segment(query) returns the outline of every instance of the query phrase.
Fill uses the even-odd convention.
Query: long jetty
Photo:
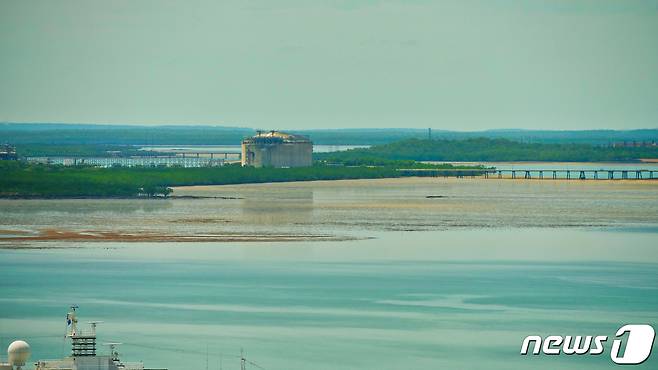
[[[657,179],[654,175],[658,171],[645,169],[512,169],[500,170],[496,169],[493,174],[502,179],[504,174],[509,174],[512,179],[521,178],[526,179],[530,179],[534,178],[543,179],[547,178],[552,179],[577,179],[579,180],[592,179],[596,180],[601,179],[605,179],[609,180],[618,179],[628,180]],[[484,177],[488,178],[491,173],[487,173]]]
[[[403,176],[436,177],[456,177],[460,178],[467,177],[483,176],[485,178],[489,178],[534,179],[551,179],[584,180],[588,179],[599,180],[612,180],[616,179],[629,180],[658,179],[658,170],[640,169],[497,169],[493,168],[473,169],[428,169],[398,169]]]

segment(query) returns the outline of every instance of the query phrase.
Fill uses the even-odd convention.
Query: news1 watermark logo
[[[542,355],[600,355],[606,352],[606,345],[609,341],[607,336],[568,336],[550,335],[544,338],[534,335],[526,337],[523,341],[520,353],[522,355]],[[655,337],[655,331],[651,325],[643,324],[628,324],[618,329],[611,343],[610,356],[613,362],[620,365],[636,365],[645,362],[651,354]]]

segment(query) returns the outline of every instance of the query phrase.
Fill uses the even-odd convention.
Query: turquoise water
[[[80,321],[103,320],[99,328],[100,342],[123,341],[120,351],[126,360],[144,360],[148,366],[182,369],[219,369],[239,369],[238,356],[242,347],[250,360],[267,369],[594,369],[617,367],[609,360],[609,350],[603,355],[522,357],[518,353],[525,335],[612,335],[625,323],[649,323],[658,328],[658,265],[655,261],[655,231],[572,229],[531,230],[509,229],[486,234],[480,231],[381,234],[379,239],[328,243],[185,244],[101,245],[82,249],[0,250],[0,330],[4,347],[14,338],[25,338],[33,347],[34,358],[61,358],[69,347],[63,343],[64,319],[69,303],[80,304]],[[521,242],[533,234],[540,238],[539,249],[551,245],[550,236],[564,244],[562,251],[577,249],[582,241],[599,246],[605,257],[570,254],[562,257],[540,252],[520,253],[534,247]],[[631,260],[652,259],[653,263],[615,262],[614,247],[623,248],[625,243]],[[480,250],[485,235],[490,235],[488,247],[509,252],[487,255]],[[461,239],[461,255],[444,251],[452,239]],[[657,368],[656,355],[637,368]],[[409,249],[407,258],[386,253],[395,249]],[[519,238],[518,242],[505,243],[509,238]],[[378,245],[382,254],[372,253]],[[517,254],[526,260],[512,259]]]

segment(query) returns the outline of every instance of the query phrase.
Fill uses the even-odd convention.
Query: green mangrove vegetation
[[[402,160],[413,161],[547,161],[572,162],[626,162],[649,158],[658,158],[658,147],[654,146],[634,147],[620,147],[596,146],[585,144],[552,144],[524,143],[502,139],[475,138],[463,140],[432,140],[410,139],[366,148],[354,149],[346,151],[315,154],[315,158],[326,163],[348,164],[355,163]]]
[[[138,196],[151,197],[167,197],[171,192],[170,187],[190,185],[214,185],[275,182],[349,179],[393,178],[403,176],[398,168],[414,168],[412,164],[405,161],[392,161],[384,166],[336,166],[317,164],[311,167],[295,168],[263,168],[243,167],[237,164],[214,167],[191,168],[171,167],[120,167],[104,168],[85,166],[74,166],[70,167],[28,163],[17,161],[0,161],[0,197],[134,197]],[[453,169],[462,168],[478,169],[481,167],[454,167],[450,165],[422,165],[422,168]]]
[[[261,168],[243,167],[239,165],[228,165],[220,167],[197,168],[163,167],[102,168],[82,166],[71,167],[31,164],[15,161],[0,161],[0,196],[5,197],[106,197],[167,196],[170,192],[170,187],[188,185],[211,185],[296,181],[351,179],[389,178],[402,176],[394,167],[354,167],[318,165],[304,168]]]

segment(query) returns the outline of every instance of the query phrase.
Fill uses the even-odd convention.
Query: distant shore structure
[[[13,146],[9,144],[0,144],[0,160],[17,160],[16,148]]]
[[[623,148],[642,147],[654,147],[658,146],[658,145],[655,140],[651,140],[653,141],[626,141],[614,142],[609,145],[610,146],[614,148],[619,148],[619,147]]]
[[[307,167],[312,165],[312,158],[313,144],[309,138],[305,136],[291,134],[274,130],[272,131],[260,131],[254,136],[247,138],[242,141],[242,153],[241,160],[242,166],[287,168],[285,167]]]

